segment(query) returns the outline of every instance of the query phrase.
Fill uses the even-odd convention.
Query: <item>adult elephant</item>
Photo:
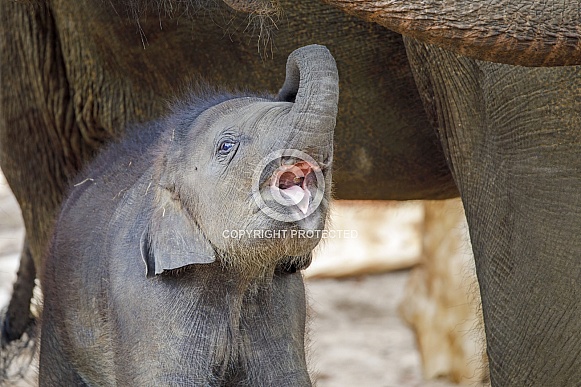
[[[0,4],[1,165],[22,209],[28,235],[19,277],[5,327],[7,338],[19,337],[24,325],[34,266],[39,267],[53,218],[68,181],[106,140],[119,134],[128,122],[146,120],[164,113],[166,100],[189,81],[201,75],[213,83],[275,91],[287,53],[299,46],[312,43],[326,44],[337,58],[341,82],[341,97],[336,136],[336,195],[340,198],[408,199],[452,197],[460,192],[466,208],[481,289],[491,375],[493,385],[575,385],[581,378],[581,227],[581,79],[578,67],[527,68],[513,65],[554,66],[581,64],[580,1],[522,3],[515,1],[389,1],[325,0],[343,10],[314,1],[243,2],[232,0],[199,11],[193,3],[173,1],[51,1],[20,4],[3,0]],[[263,25],[278,15],[279,8],[284,11],[273,29]],[[250,37],[254,25],[260,39]],[[384,27],[409,35],[406,39]]]

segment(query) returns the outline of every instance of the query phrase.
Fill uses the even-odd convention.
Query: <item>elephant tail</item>
[[[0,385],[6,385],[10,381],[24,378],[34,357],[36,349],[37,326],[36,319],[31,312],[31,304],[36,275],[35,265],[26,239],[25,239],[20,259],[20,264],[9,305],[0,313],[0,327],[1,331],[0,344]]]

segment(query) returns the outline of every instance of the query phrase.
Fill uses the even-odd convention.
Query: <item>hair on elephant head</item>
[[[278,98],[244,94],[193,94],[175,105],[168,118],[137,127],[102,153],[78,178],[62,208],[42,279],[45,296],[40,364],[41,385],[82,382],[90,384],[155,384],[181,381],[208,386],[244,380],[251,385],[310,384],[304,358],[305,298],[300,274],[292,274],[307,265],[324,226],[330,193],[333,133],[338,101],[338,79],[335,61],[324,46],[307,46],[290,54],[287,65],[287,79]]]

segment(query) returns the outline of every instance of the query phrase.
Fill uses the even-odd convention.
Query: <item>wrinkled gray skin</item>
[[[577,386],[581,380],[581,178],[581,72],[580,66],[545,68],[529,68],[485,62],[463,57],[433,46],[406,39],[409,58],[416,72],[416,79],[426,103],[427,110],[431,111],[462,197],[470,230],[482,300],[492,385],[509,386]]]
[[[334,60],[324,46],[308,46],[294,52],[289,59],[286,82],[277,100],[262,97],[225,95],[194,97],[179,105],[167,119],[134,128],[128,136],[104,151],[75,181],[56,224],[52,246],[42,278],[44,297],[39,379],[41,386],[160,386],[169,385],[212,386],[310,386],[304,354],[305,298],[301,275],[296,271],[310,264],[310,255],[319,238],[291,237],[290,230],[323,230],[331,185],[332,140],[338,101],[338,77]],[[305,219],[287,222],[272,219],[256,205],[252,193],[254,170],[264,156],[281,149],[298,149],[310,155],[320,165],[325,187],[304,178],[308,190],[325,189],[324,199],[317,208],[312,201]],[[286,238],[236,238],[225,237],[224,230],[287,230]],[[265,171],[259,184],[268,205],[272,170]],[[301,212],[296,206],[276,205],[290,215]],[[275,160],[274,168],[279,164],[291,165],[301,160],[287,158]]]
[[[34,269],[40,262],[65,186],[105,140],[122,132],[128,121],[152,119],[165,111],[164,99],[170,98],[181,85],[201,74],[213,83],[276,91],[282,81],[277,68],[294,48],[315,42],[324,44],[332,50],[341,72],[341,96],[335,140],[335,194],[340,198],[407,199],[452,197],[460,193],[466,208],[481,289],[492,384],[497,385],[576,385],[581,378],[581,270],[580,161],[581,94],[579,67],[527,68],[518,66],[581,65],[579,45],[580,5],[579,0],[530,2],[515,0],[400,1],[328,0],[281,0],[273,3],[283,11],[279,19],[269,11],[273,1],[226,1],[241,13],[219,3],[204,13],[178,6],[193,2],[162,1],[130,1],[50,0],[47,7],[33,8],[22,3],[0,2],[0,97],[0,163],[21,206],[28,236],[4,337],[16,337],[25,323]],[[277,21],[270,41],[264,33],[259,44],[246,14],[253,11],[252,20],[265,12]],[[414,37],[405,41],[390,29]],[[437,44],[460,55],[426,44]],[[498,62],[493,64],[461,55]]]

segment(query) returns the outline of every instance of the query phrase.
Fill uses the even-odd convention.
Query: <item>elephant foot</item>
[[[29,318],[28,322],[24,331],[15,332],[6,313],[8,309],[4,309],[1,314],[0,319],[1,334],[0,345],[0,385],[11,385],[19,380],[28,379],[28,374],[32,372],[34,367],[29,367],[33,361],[36,350],[37,327],[35,319]]]

